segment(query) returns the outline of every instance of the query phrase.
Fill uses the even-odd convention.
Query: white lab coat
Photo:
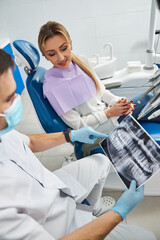
[[[85,199],[88,194],[85,188],[69,174],[65,170],[57,171],[53,174],[42,165],[28,147],[29,142],[29,138],[14,130],[2,136],[0,146],[0,190],[1,194],[0,201],[0,239],[28,239],[44,239],[56,239],[66,235],[67,234],[89,222],[94,218],[92,214],[92,208],[84,206],[85,210],[84,212],[83,205],[78,204]],[[106,163],[106,171],[109,172],[109,163]],[[59,179],[64,178],[64,183]],[[103,184],[105,180],[104,176]],[[93,188],[91,184],[90,188]],[[105,176],[107,175],[104,171]],[[101,186],[102,191],[103,186]]]
[[[7,240],[52,240],[60,238],[91,221],[95,218],[92,214],[92,208],[87,206],[83,206],[80,202],[87,197],[93,207],[98,204],[104,182],[109,170],[109,164],[104,155],[99,154],[89,157],[66,166],[61,170],[57,170],[54,174],[47,170],[34,155],[28,147],[29,142],[29,138],[14,130],[1,137],[0,146],[0,239]],[[135,226],[128,226],[124,224],[120,224],[107,236],[106,240],[154,240],[156,239],[151,232]],[[61,181],[62,177],[65,181]]]

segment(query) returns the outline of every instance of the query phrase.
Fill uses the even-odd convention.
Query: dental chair
[[[25,71],[27,75],[26,84],[27,90],[31,99],[37,115],[40,122],[45,132],[49,133],[56,132],[65,131],[63,130],[67,128],[70,127],[66,125],[57,114],[52,107],[47,99],[43,97],[43,93],[42,88],[44,80],[44,76],[46,71],[46,69],[39,66],[40,59],[40,55],[37,49],[34,45],[29,42],[22,40],[17,40],[12,43],[13,53],[14,54],[16,63],[20,66],[24,66],[24,71]],[[82,149],[83,143],[76,142],[74,145],[75,153],[77,159],[84,157],[84,153]],[[103,153],[103,150],[98,146],[97,148],[92,150],[90,154],[101,153]]]
[[[17,40],[12,43],[13,53],[15,57],[16,64],[20,66],[24,65],[24,69],[27,75],[26,84],[27,89],[40,122],[43,128],[47,133],[64,131],[63,130],[68,127],[61,119],[54,110],[51,106],[47,99],[43,97],[42,86],[43,86],[44,76],[46,69],[38,66],[40,61],[40,55],[37,49],[34,45],[29,42],[22,40]],[[139,122],[143,127],[160,146],[160,124],[153,122]],[[124,187],[117,176],[115,172],[111,173],[107,178],[107,181],[104,188],[108,190],[124,190]],[[76,142],[74,145],[74,149],[75,155],[78,160],[84,156],[83,147],[83,143]],[[90,155],[97,153],[104,153],[97,143],[96,148],[90,150]],[[151,188],[149,184],[148,190],[146,192],[147,195],[157,195],[157,193],[157,189],[153,189],[150,191]],[[159,190],[158,197],[160,194]]]
[[[46,71],[47,70],[43,68],[38,66],[40,61],[40,55],[38,51],[34,45],[26,41],[22,40],[17,40],[12,43],[13,53],[14,54],[16,63],[20,66],[25,66],[24,69],[27,75],[26,84],[27,89],[30,97],[32,101],[34,107],[39,120],[45,132],[49,133],[54,132],[58,132],[62,131],[66,128],[68,127],[61,119],[54,110],[51,106],[47,99],[43,97],[43,93],[42,88],[44,79],[44,75]]]

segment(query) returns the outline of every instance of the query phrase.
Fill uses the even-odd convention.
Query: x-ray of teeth
[[[103,140],[100,144],[103,149],[105,153],[109,158],[118,174],[128,189],[133,178],[137,183],[137,188],[143,184],[155,173],[160,169],[160,148],[158,144],[154,141],[131,115],[129,115],[110,133],[108,138]]]

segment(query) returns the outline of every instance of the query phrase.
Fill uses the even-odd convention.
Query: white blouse
[[[101,93],[96,93],[98,94],[86,102],[78,106],[64,114],[61,118],[67,125],[74,129],[78,129],[88,125],[95,129],[99,127],[102,124],[108,121],[108,119],[105,114],[104,110],[109,108],[110,107],[122,97],[115,96],[115,95],[110,92],[110,91],[105,89],[103,82],[101,81],[100,80],[90,65],[88,61],[85,57],[81,57],[81,58],[91,69],[94,73],[100,85],[101,89]],[[118,117],[111,117],[112,123],[116,126],[118,125],[117,120]]]

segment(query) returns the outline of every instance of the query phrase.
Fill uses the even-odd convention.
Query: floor
[[[124,221],[124,223],[129,224],[135,224],[141,226],[150,230],[154,232],[158,240],[160,240],[160,224],[159,226],[160,220],[160,197],[156,197],[146,196],[142,201],[132,212],[128,214],[128,215]],[[42,163],[45,167],[52,171],[60,168],[65,161],[73,152],[73,147],[70,143],[66,143],[62,145],[54,148],[55,149],[48,150],[42,153],[43,152],[35,154]],[[23,113],[23,117],[21,122],[16,129],[21,132],[25,134],[38,133],[45,133],[41,126],[39,122],[32,104],[30,99],[26,90],[24,90],[22,95],[22,99],[24,108]],[[113,197],[117,200],[121,196],[122,192],[118,191],[106,192],[104,190],[103,195],[109,195]]]

